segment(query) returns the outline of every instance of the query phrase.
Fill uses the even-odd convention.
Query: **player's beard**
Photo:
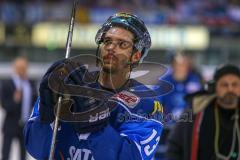
[[[119,57],[113,56],[112,59],[108,59],[104,57],[103,58],[103,64],[102,69],[105,73],[114,74],[120,72],[121,72],[127,68],[129,67],[128,59],[126,57],[122,58],[124,57]]]
[[[102,67],[103,71],[104,72],[109,74],[113,74],[116,73],[116,70],[114,66],[103,65],[103,69]]]
[[[102,68],[103,72],[110,74],[110,73],[113,74],[117,72],[117,68],[118,60],[116,57],[111,58],[113,59],[107,59],[107,61],[104,57],[103,60],[103,64]]]
[[[236,107],[238,104],[239,97],[235,94],[231,92],[226,93],[223,97],[219,97],[218,100],[219,104],[223,106],[229,107],[233,108],[231,107]]]

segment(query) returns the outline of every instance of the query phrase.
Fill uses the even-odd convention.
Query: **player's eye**
[[[119,48],[124,49],[130,48],[132,45],[132,43],[127,41],[119,41]]]
[[[114,46],[119,48],[122,49],[127,49],[133,46],[133,43],[128,41],[120,40],[115,40],[117,41],[108,38],[104,38],[106,39],[103,39],[103,44],[107,47],[111,45],[115,45]]]
[[[112,44],[112,40],[110,39],[104,39],[103,42],[104,45],[108,45]]]

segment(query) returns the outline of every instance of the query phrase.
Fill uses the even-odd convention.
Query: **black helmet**
[[[105,33],[112,27],[117,26],[121,27],[133,33],[135,37],[134,42],[134,46],[137,50],[141,51],[142,55],[140,62],[141,61],[142,61],[144,57],[148,54],[148,51],[151,45],[151,38],[149,33],[143,21],[136,16],[128,13],[118,13],[114,15],[109,17],[108,19],[102,26],[98,31],[95,38],[96,43],[99,44],[101,43]]]

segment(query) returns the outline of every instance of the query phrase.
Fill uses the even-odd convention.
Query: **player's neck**
[[[121,72],[113,73],[101,72],[99,76],[99,79],[98,80],[101,85],[106,88],[113,89],[118,89],[122,87],[126,82],[129,78],[130,73],[128,72]]]

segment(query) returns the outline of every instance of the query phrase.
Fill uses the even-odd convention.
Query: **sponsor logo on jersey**
[[[134,94],[127,91],[123,91],[119,93],[112,97],[114,98],[112,99],[116,99],[125,104],[127,107],[132,108],[133,108],[139,103],[140,99],[139,97]]]
[[[92,154],[91,150],[87,149],[83,149],[85,148],[81,149],[74,147],[76,146],[71,146],[69,149],[69,155],[71,156],[66,159],[69,160],[94,160],[94,158]]]
[[[95,114],[96,115],[90,115],[89,120],[90,123],[95,122],[99,120],[101,120],[105,119],[110,116],[110,112],[108,107],[106,110],[100,112]]]
[[[163,113],[163,108],[162,104],[158,101],[154,101],[154,103],[153,112],[151,113],[152,115],[156,113],[157,112]]]

